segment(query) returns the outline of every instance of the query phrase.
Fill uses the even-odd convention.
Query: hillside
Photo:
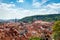
[[[60,20],[60,14],[55,14],[51,15],[38,15],[22,18],[24,19],[16,19],[4,20],[6,21],[2,20],[0,22],[3,22],[1,23],[0,24],[0,39],[3,40],[7,40],[8,37],[8,40],[30,40],[30,38],[36,37],[46,40],[46,39],[51,40],[52,39],[51,36],[53,32],[52,29],[52,25],[53,27],[54,23],[49,21],[55,21]],[[48,21],[50,22],[45,22]],[[31,22],[33,23],[28,23]],[[41,22],[41,20],[42,20],[42,21]],[[6,23],[5,24],[5,22],[6,22]],[[22,22],[22,23],[21,24],[21,22]],[[26,22],[27,22],[27,23],[26,24]],[[2,34],[3,34],[3,35],[2,36]]]
[[[49,21],[50,22],[60,20],[60,14],[52,14],[50,15],[39,15],[31,16],[23,18],[20,20],[19,19],[19,23],[20,21],[27,22],[31,22],[37,20]]]
[[[40,39],[40,38],[45,40],[45,38],[46,40],[48,36],[48,40],[53,38],[51,38],[52,33],[52,29],[51,29],[53,24],[51,22],[47,22],[39,20],[36,21],[35,21],[31,23],[26,23],[22,22],[24,23],[16,22],[11,22],[0,24],[0,40],[29,40],[34,37],[36,37]],[[36,40],[37,40],[37,39],[36,38]]]
[[[16,19],[4,20],[0,19],[0,22],[26,22],[26,23],[35,21],[36,20],[40,20],[44,21],[53,22],[59,20],[60,20],[60,14],[53,14],[49,15],[38,15],[30,16],[20,19]]]

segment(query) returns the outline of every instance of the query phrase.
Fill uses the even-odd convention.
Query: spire
[[[16,24],[17,20],[15,17],[15,22]]]

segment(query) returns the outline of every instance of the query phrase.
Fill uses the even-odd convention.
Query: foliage
[[[31,37],[30,40],[42,40],[42,38],[36,37]]]
[[[60,21],[59,21],[55,22],[55,23],[52,28],[53,30],[53,38],[56,40],[60,40]]]
[[[45,21],[52,22],[60,20],[60,14],[51,14],[49,15],[38,15],[30,16],[20,19],[14,19],[6,20],[8,21],[2,20],[0,18],[0,22],[4,23],[5,22],[11,22],[9,21],[16,22],[21,22],[30,23],[36,20],[40,20]]]
[[[32,22],[36,20],[41,20],[51,22],[52,21],[56,21],[60,20],[60,14],[53,14],[49,15],[38,15],[26,17],[18,21],[28,22]]]

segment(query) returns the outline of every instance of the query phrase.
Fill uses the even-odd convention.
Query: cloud
[[[24,17],[36,15],[40,15],[53,14],[58,14],[60,11],[59,12],[60,8],[60,3],[57,3],[49,4],[43,8],[39,9],[27,10],[28,9],[18,8],[13,8],[16,6],[13,4],[1,3],[0,6],[0,19],[10,19],[19,18],[20,19]]]
[[[17,2],[24,2],[24,0],[17,0]]]
[[[41,4],[39,2],[33,3],[32,7],[33,6],[35,8],[40,8]]]
[[[11,8],[16,6],[13,4],[1,3],[0,2],[0,7],[3,8]]]
[[[42,0],[42,4],[46,3],[46,2],[50,0]]]
[[[40,8],[43,4],[47,2],[49,0],[43,0],[40,2],[36,1],[38,0],[33,0],[33,2],[32,6],[35,8]]]
[[[60,3],[51,3],[53,4],[48,4],[47,7],[51,8],[56,9],[60,8]]]
[[[52,11],[53,13],[54,11],[51,10],[55,10],[56,12],[60,12],[60,3],[51,3],[53,4],[49,4],[44,8],[48,8],[47,9]]]

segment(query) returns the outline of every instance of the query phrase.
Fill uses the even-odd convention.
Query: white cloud
[[[16,6],[13,4],[1,3],[0,7],[5,8],[10,8],[11,6],[11,8]]]
[[[60,12],[60,3],[54,3],[52,4],[48,4],[46,7],[47,9],[52,11],[53,13],[54,11],[51,10],[55,10],[56,12]]]
[[[43,4],[49,0],[42,0],[42,4]]]
[[[33,2],[32,6],[35,8],[40,8],[41,6],[42,5],[48,1],[49,0],[42,0],[42,2],[38,2],[37,0],[33,0]]]
[[[41,4],[39,2],[33,3],[32,7],[33,6],[35,8],[40,8]]]
[[[47,7],[51,8],[56,9],[60,8],[60,3],[54,3],[52,4],[48,4]]]
[[[24,0],[17,0],[17,2],[24,2]]]
[[[0,19],[14,19],[14,18],[22,18],[27,16],[32,16],[32,15],[44,15],[44,14],[58,14],[58,10],[60,10],[59,8],[60,8],[60,3],[58,3],[56,4],[55,2],[54,4],[50,4],[46,6],[44,8],[41,8],[41,9],[27,10],[22,8],[15,8],[15,9],[11,7],[15,7],[15,5],[14,4],[5,4],[5,3],[3,3],[0,5]],[[57,7],[58,6],[58,7]],[[59,11],[60,12],[60,11]]]

